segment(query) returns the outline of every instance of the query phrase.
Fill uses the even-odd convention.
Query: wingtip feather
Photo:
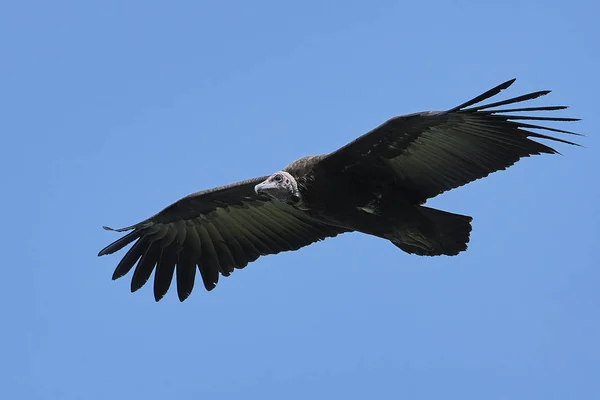
[[[454,112],[465,108],[481,102],[496,95],[509,87],[516,81],[516,77],[509,80],[490,89],[476,97],[453,108],[446,112]]]
[[[516,78],[512,78],[500,85],[499,86],[500,90],[502,90],[506,89],[512,85],[516,80]]]
[[[106,226],[102,226],[103,229],[108,231],[119,232],[123,232],[131,230],[139,226],[139,223],[138,225],[134,225],[122,228],[113,228]]]

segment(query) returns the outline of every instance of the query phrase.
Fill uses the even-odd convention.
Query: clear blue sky
[[[0,7],[0,113],[2,190],[2,317],[0,371],[1,399],[293,399],[326,398],[359,399],[600,399],[600,265],[596,262],[600,241],[600,204],[598,96],[600,63],[598,1],[411,2],[239,1],[219,2],[185,1],[58,1],[4,1]],[[211,294],[200,287],[182,304],[172,290],[162,302],[154,303],[151,285],[130,295],[128,277],[112,283],[110,278],[120,256],[96,257],[97,252],[118,235],[102,230],[101,225],[124,226],[142,220],[187,193],[275,171],[300,156],[332,151],[392,116],[417,111],[450,108],[514,76],[518,80],[505,97],[545,88],[555,92],[535,104],[569,104],[566,115],[585,119],[568,127],[589,135],[580,139],[585,148],[558,146],[563,156],[541,156],[432,200],[432,206],[475,217],[470,250],[457,257],[421,258],[403,253],[386,241],[351,233],[298,251],[265,257],[221,281]]]

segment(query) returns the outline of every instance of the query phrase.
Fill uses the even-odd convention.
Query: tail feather
[[[420,218],[417,223],[407,225],[394,232],[394,237],[389,239],[393,244],[408,253],[413,254],[427,256],[447,255],[452,256],[466,250],[470,237],[472,217],[447,212],[426,207],[421,206],[417,208],[420,213]]]

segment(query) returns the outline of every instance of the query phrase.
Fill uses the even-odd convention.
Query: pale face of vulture
[[[266,195],[275,200],[293,204],[298,203],[301,199],[301,197],[296,179],[289,173],[284,171],[278,171],[270,176],[264,181],[255,186],[255,192],[259,195]]]

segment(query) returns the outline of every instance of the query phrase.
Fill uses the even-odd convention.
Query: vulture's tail
[[[392,243],[404,251],[413,254],[426,256],[449,255],[456,255],[462,251],[466,250],[470,235],[472,217],[447,212],[426,207],[420,206],[418,209],[421,217],[417,223],[406,226],[394,232],[394,237],[390,239]]]

